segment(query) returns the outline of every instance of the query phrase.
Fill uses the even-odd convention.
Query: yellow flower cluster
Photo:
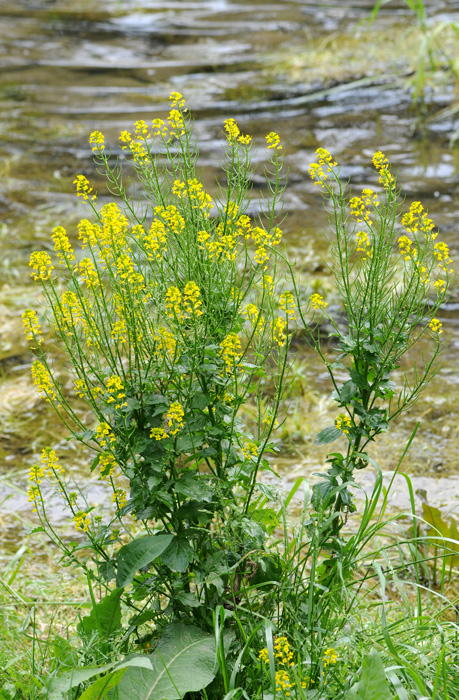
[[[387,191],[391,189],[395,186],[395,181],[390,171],[390,165],[387,158],[381,151],[377,151],[373,156],[372,161],[375,168],[379,173],[379,181]]]
[[[79,300],[75,293],[67,289],[63,294],[61,302],[58,308],[55,309],[56,327],[57,331],[64,331],[67,336],[70,337],[74,336],[76,326],[78,321],[82,320],[83,311]]]
[[[57,399],[57,395],[51,375],[47,369],[40,361],[37,360],[32,364],[31,371],[34,386],[40,394],[40,396],[50,402]]]
[[[82,197],[86,201],[88,201],[90,195],[93,190],[89,182],[85,176],[80,174],[76,178],[73,182],[76,186],[76,192],[78,197]],[[97,197],[95,194],[91,197],[93,201],[97,199]]]
[[[90,524],[90,517],[86,511],[80,510],[74,515],[73,520],[74,524],[77,531],[86,532],[89,530]]]
[[[337,429],[342,431],[343,433],[347,434],[349,433],[349,429],[352,425],[350,417],[345,414],[339,414],[335,420],[335,425]]]
[[[190,316],[194,315],[196,318],[204,314],[201,309],[202,303],[199,287],[197,285],[194,281],[190,281],[184,286],[183,303],[184,312],[186,316]]]
[[[287,317],[291,320],[295,320],[295,302],[292,292],[286,291],[280,295],[279,299],[280,307],[285,313]]]
[[[99,131],[95,131],[90,134],[89,142],[92,147],[92,151],[95,152],[103,151],[105,147],[105,138],[103,134]]]
[[[127,503],[127,496],[125,491],[121,487],[117,487],[113,492],[111,500],[112,500],[112,503],[116,504],[117,509],[119,510],[124,507]]]
[[[318,159],[318,163],[312,163],[309,167],[308,172],[315,185],[320,185],[323,189],[325,186],[325,182],[328,177],[328,173],[332,171],[337,165],[337,163],[328,151],[323,148],[318,148],[316,151],[316,155]]]
[[[90,258],[83,258],[74,268],[74,272],[81,275],[81,280],[85,283],[87,288],[93,291],[100,287],[100,282],[98,273],[95,266],[93,262]]]
[[[174,91],[170,94],[169,99],[171,102],[171,107],[174,108],[183,109],[185,105],[185,100],[182,95],[181,93]]]
[[[176,354],[177,343],[176,339],[172,333],[165,327],[159,327],[157,332],[154,336],[153,339],[156,345],[154,352],[156,356],[164,355],[166,353],[172,358]]]
[[[287,698],[291,695],[290,690],[295,685],[294,680],[290,678],[289,668],[294,666],[293,660],[293,653],[290,648],[289,642],[285,636],[281,636],[274,640],[274,658],[283,668],[278,669],[275,674],[276,690],[279,693],[283,693]],[[269,664],[269,653],[266,647],[259,652],[258,658],[266,664]],[[306,681],[302,679],[301,683],[303,688],[307,687]]]
[[[202,184],[195,178],[187,180],[187,183],[177,180],[175,180],[173,187],[173,194],[180,199],[187,197],[192,207],[201,210],[207,218],[209,212],[213,207],[213,201],[209,194],[205,192]]]
[[[367,232],[361,231],[356,233],[357,251],[363,254],[362,259],[371,258],[373,254],[370,239]]]
[[[434,224],[432,220],[428,218],[427,212],[424,209],[420,201],[416,201],[411,204],[409,211],[402,216],[402,224],[407,231],[414,234],[419,231],[423,232],[425,236],[431,240],[435,240],[438,236],[438,232],[432,233],[434,228]]]
[[[166,416],[167,423],[170,429],[173,425],[175,427],[170,432],[171,435],[175,435],[179,430],[183,428],[184,423],[183,419],[184,415],[183,405],[178,402],[173,402],[170,406]]]
[[[54,268],[49,254],[43,251],[36,251],[31,253],[29,265],[35,272],[30,274],[33,276],[34,281],[43,280],[41,281],[46,281],[50,279],[52,271]]]
[[[258,455],[258,448],[255,443],[247,440],[241,448],[241,450],[243,455],[246,460],[256,459]]]
[[[238,364],[242,354],[241,342],[239,336],[235,333],[229,333],[220,344],[221,352],[221,356],[225,363],[227,372],[232,372]]]
[[[327,666],[336,664],[338,659],[338,655],[334,648],[329,648],[325,650],[322,660],[324,668],[328,667]]]
[[[98,465],[100,470],[100,476],[101,480],[105,480],[113,477],[115,469],[117,465],[114,457],[110,452],[105,452],[100,456]]]
[[[310,297],[311,308],[315,310],[316,309],[322,309],[326,308],[327,305],[328,307],[328,303],[324,301],[323,297],[319,294],[317,293],[313,293]]]
[[[244,145],[250,145],[252,138],[250,135],[242,135],[238,126],[235,120],[231,118],[224,121],[224,129],[227,134],[227,139],[229,143],[235,143],[236,141]]]
[[[367,207],[373,206],[378,208],[379,202],[377,195],[370,189],[367,188],[362,191],[362,198],[363,204]]]
[[[168,120],[169,128],[169,133],[171,137],[178,137],[185,135],[185,124],[182,115],[180,111],[176,109],[172,109],[169,114]]]
[[[124,386],[122,379],[117,375],[112,375],[107,379],[106,384],[106,388],[107,394],[106,403],[108,404],[115,403],[115,409],[119,409],[127,406],[126,401],[122,402],[122,399],[126,397]]]
[[[112,445],[115,441],[115,436],[110,426],[105,422],[101,422],[97,427],[96,431],[95,438],[101,447],[108,447]]]
[[[180,290],[176,287],[172,287],[168,288],[165,298],[166,314],[169,318],[180,321],[193,316],[196,318],[203,315],[202,307],[202,302],[199,288],[194,281],[190,281],[185,285],[183,293],[183,299]]]
[[[282,150],[282,146],[280,143],[280,138],[278,134],[274,132],[270,132],[266,137],[266,144],[268,149]]]
[[[417,258],[417,248],[413,247],[413,241],[406,236],[404,235],[399,237],[398,241],[400,253],[406,261]]]
[[[364,200],[360,197],[354,197],[349,200],[350,209],[352,215],[356,218],[357,222],[361,222],[365,221],[367,224],[371,224],[370,212],[367,210]],[[366,197],[365,201],[370,201]]]
[[[42,340],[42,329],[38,320],[36,311],[28,309],[22,313],[23,327],[27,340],[31,341],[35,341],[37,344],[41,344]]]
[[[75,255],[68,238],[66,232],[64,228],[60,226],[54,228],[52,235],[52,239],[54,243],[54,249],[57,253],[59,259],[62,264],[64,264],[68,261],[72,261],[75,260]]]
[[[150,437],[153,438],[158,441],[168,437],[168,433],[161,427],[156,427],[151,429],[150,433]]]
[[[439,335],[443,333],[442,327],[442,323],[437,319],[435,318],[431,320],[429,324],[429,328],[435,333]]]
[[[443,272],[447,273],[451,273],[454,271],[451,269],[448,270],[447,266],[452,264],[452,260],[450,256],[449,248],[447,244],[443,242],[439,242],[434,245],[434,255],[437,260],[438,266]]]
[[[275,322],[273,326],[273,337],[275,342],[281,347],[285,344],[287,337],[285,330],[287,325],[285,318],[278,317]]]

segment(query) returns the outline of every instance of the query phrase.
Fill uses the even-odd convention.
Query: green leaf
[[[160,556],[169,545],[173,539],[172,535],[152,535],[139,538],[130,542],[119,550],[116,557],[118,565],[117,576],[117,587],[123,587],[131,583],[135,575],[139,569],[149,564],[155,559]]]
[[[123,668],[100,678],[87,688],[80,697],[80,700],[102,700],[108,693],[112,689],[117,686],[127,669]]]
[[[110,594],[106,596],[98,603],[94,606],[89,615],[83,618],[77,627],[79,634],[83,636],[90,636],[94,632],[98,632],[102,638],[106,639],[121,627],[121,607],[120,600],[122,592],[122,588],[116,588]]]
[[[204,393],[198,393],[194,395],[192,402],[192,408],[194,408],[202,410],[206,408],[209,404],[210,400],[208,395]]]
[[[198,628],[174,622],[166,631],[154,652],[149,656],[133,657],[117,668],[127,666],[127,670],[117,688],[119,700],[169,700],[177,700],[187,693],[200,691],[212,681],[216,674],[216,658],[214,636],[206,634]]]
[[[322,430],[317,436],[315,442],[316,445],[325,444],[329,444],[337,439],[343,434],[341,430],[337,429],[335,426],[331,426]]]
[[[162,561],[173,571],[182,573],[186,571],[189,564],[193,561],[195,554],[193,549],[186,538],[175,536],[170,543],[166,550],[162,554]]]
[[[369,385],[365,376],[361,374],[356,370],[352,368],[349,372],[349,373],[354,384],[358,386],[360,388],[366,391],[369,387]]]
[[[51,679],[48,686],[48,694],[45,700],[67,700],[69,690],[89,680],[95,676],[112,669],[115,663],[110,663],[100,667],[86,667],[70,671]]]
[[[199,500],[211,500],[213,496],[213,492],[208,485],[205,480],[200,477],[198,472],[186,472],[182,478],[175,483],[174,488],[175,492],[181,495],[183,495],[189,498]]]
[[[347,380],[339,390],[339,399],[341,403],[345,404],[349,403],[356,393],[357,393],[358,387],[352,380]]]
[[[345,700],[392,700],[393,696],[388,683],[379,653],[373,648],[368,655],[363,660],[360,680],[349,689],[345,696]]]

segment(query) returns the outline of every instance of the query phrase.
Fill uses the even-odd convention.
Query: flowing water
[[[211,182],[220,164],[223,120],[234,116],[244,133],[253,134],[255,145],[264,143],[264,135],[275,128],[283,141],[291,179],[286,196],[285,240],[301,277],[335,298],[326,264],[328,249],[323,233],[326,223],[319,194],[307,177],[307,169],[319,144],[331,150],[342,166],[342,173],[358,188],[376,183],[369,165],[373,151],[384,150],[396,168],[408,202],[421,199],[457,259],[459,245],[458,224],[459,149],[452,145],[457,129],[454,112],[443,112],[443,118],[429,120],[427,128],[417,129],[408,88],[395,74],[411,70],[404,59],[396,67],[387,57],[393,41],[414,41],[408,30],[414,23],[403,3],[392,3],[374,27],[386,37],[375,54],[367,55],[365,30],[357,26],[371,11],[372,1],[248,0],[79,0],[2,0],[0,11],[0,231],[2,246],[0,269],[0,472],[3,485],[1,525],[6,538],[16,538],[18,520],[30,518],[26,495],[26,471],[44,445],[56,446],[77,477],[88,459],[67,442],[49,407],[35,397],[30,378],[31,357],[22,336],[21,312],[37,303],[37,289],[30,281],[27,262],[32,249],[49,249],[51,228],[60,223],[70,230],[82,213],[72,191],[75,174],[84,173],[103,194],[103,183],[95,170],[87,137],[92,130],[102,130],[118,155],[117,136],[137,119],[151,120],[166,115],[170,90],[183,92],[196,120],[206,181]],[[439,315],[445,326],[445,348],[440,372],[415,408],[374,453],[384,469],[393,469],[417,420],[422,424],[404,466],[418,488],[427,490],[430,501],[453,509],[459,497],[458,434],[459,396],[459,299],[454,296]],[[313,445],[314,434],[331,421],[335,411],[326,397],[330,390],[325,373],[307,348],[298,344],[296,395],[281,437],[286,451],[277,464],[286,481],[318,471],[325,454]],[[428,6],[432,17],[459,21],[459,2],[437,1]],[[433,95],[436,109],[454,102],[454,88],[446,81]],[[393,506],[407,506],[402,487],[392,497]],[[261,160],[253,185],[261,184]]]

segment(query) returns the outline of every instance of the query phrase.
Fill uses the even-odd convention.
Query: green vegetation
[[[198,178],[198,151],[190,116],[179,93],[172,93],[168,120],[136,121],[134,134],[124,130],[119,138],[134,170],[136,183],[126,182],[121,164],[107,150],[104,136],[96,130],[89,139],[115,201],[100,204],[87,178],[78,174],[75,188],[91,213],[77,227],[83,255],[74,250],[62,226],[53,229],[54,257],[42,250],[31,254],[32,273],[48,304],[44,320],[30,308],[23,313],[24,329],[36,358],[31,367],[34,384],[88,458],[88,483],[75,482],[53,448],[44,448],[41,461],[30,469],[29,497],[41,522],[34,535],[47,538],[49,551],[61,554],[50,588],[63,572],[79,592],[56,605],[57,613],[45,616],[29,587],[18,582],[29,561],[25,549],[12,559],[3,578],[1,698],[99,699],[137,700],[295,698],[390,699],[459,697],[456,607],[447,595],[457,558],[456,528],[426,504],[425,522],[415,516],[411,481],[405,476],[413,504],[410,518],[386,515],[388,493],[380,470],[369,452],[372,442],[417,400],[435,370],[443,326],[435,315],[448,295],[452,259],[419,201],[406,210],[389,163],[380,151],[373,156],[381,192],[364,189],[358,197],[349,192],[330,153],[321,147],[309,172],[329,203],[332,265],[347,322],[328,313],[324,296],[301,289],[281,245],[285,181],[282,144],[275,131],[266,136],[265,187],[258,218],[247,216],[252,169],[250,136],[243,136],[233,118],[225,121],[226,140],[217,197],[211,198]],[[339,444],[328,457],[329,469],[314,486],[299,478],[287,494],[272,483],[276,433],[288,407],[290,381],[296,379],[289,345],[295,328],[305,334],[325,364],[340,412],[332,425],[319,432],[316,444]],[[376,474],[373,489],[356,513],[354,471],[369,468]],[[423,343],[423,363],[403,372],[401,386],[393,378],[411,347]],[[319,323],[325,316],[332,325],[332,349],[326,355]],[[73,531],[56,518],[50,503],[54,497],[62,505]],[[98,477],[98,504],[91,494],[91,474]],[[23,650],[11,659],[7,650],[19,639]],[[400,444],[398,470],[417,430],[406,446]],[[290,508],[301,497],[300,513],[293,518]]]

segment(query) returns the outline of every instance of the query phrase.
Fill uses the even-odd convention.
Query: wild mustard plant
[[[74,250],[63,227],[53,229],[54,255],[34,251],[30,261],[33,279],[41,285],[49,309],[52,333],[65,357],[78,403],[61,383],[51,357],[41,343],[42,333],[36,315],[28,309],[24,314],[24,329],[37,357],[32,368],[33,382],[76,439],[96,453],[92,466],[111,493],[112,515],[89,504],[82,489],[75,489],[49,450],[31,470],[29,496],[49,533],[73,563],[83,563],[90,575],[108,589],[113,579],[125,590],[125,602],[136,611],[130,630],[152,619],[160,625],[185,615],[208,628],[211,610],[221,601],[234,606],[249,554],[253,561],[263,552],[266,533],[262,512],[249,510],[259,470],[270,467],[266,459],[282,395],[294,298],[282,289],[273,252],[282,240],[277,214],[284,190],[282,146],[276,133],[266,137],[268,196],[257,222],[246,214],[251,165],[251,138],[242,135],[234,119],[226,119],[224,173],[217,198],[210,196],[197,176],[197,150],[190,116],[179,93],[171,93],[171,110],[166,120],[136,121],[134,131],[122,131],[120,141],[141,190],[126,186],[120,161],[112,156],[100,131],[89,137],[97,164],[105,173],[113,200],[102,203],[84,174],[75,178],[76,193],[89,209],[77,227],[81,252]],[[46,476],[55,486],[69,509],[76,530],[84,534],[84,540],[68,545],[49,522],[41,481]],[[258,405],[258,424],[253,435],[241,424],[240,408],[250,399]],[[275,393],[265,397],[262,385],[268,367],[274,378]],[[93,558],[82,560],[77,551],[91,549]]]
[[[360,195],[350,194],[347,184],[341,182],[338,165],[327,150],[318,148],[316,161],[309,168],[311,179],[321,190],[329,212],[329,222],[333,234],[331,240],[332,269],[346,315],[346,328],[329,314],[321,296],[313,293],[307,306],[313,310],[313,321],[317,321],[316,311],[321,313],[333,325],[338,355],[334,361],[329,360],[320,341],[309,335],[328,371],[334,389],[333,396],[340,410],[333,426],[324,429],[318,436],[318,443],[327,444],[344,437],[346,444],[344,451],[331,453],[327,459],[331,465],[323,481],[314,486],[313,505],[318,509],[333,512],[329,531],[337,537],[347,513],[355,509],[349,489],[352,484],[354,470],[365,468],[371,461],[366,449],[379,433],[388,431],[391,423],[405,410],[414,404],[432,376],[441,344],[442,323],[435,317],[447,297],[452,271],[448,244],[437,240],[439,233],[420,202],[413,202],[407,212],[387,157],[379,151],[373,155],[373,165],[381,186],[378,193],[366,187]],[[401,385],[397,386],[393,379],[402,359],[414,345],[423,342],[422,362],[411,361],[411,370],[401,373]],[[310,324],[300,307],[300,317],[307,330]]]

